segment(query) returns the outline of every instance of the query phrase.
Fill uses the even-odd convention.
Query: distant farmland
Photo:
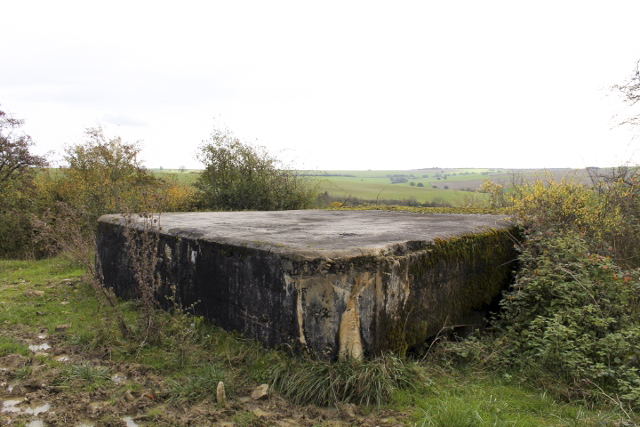
[[[548,169],[459,169],[436,168],[432,169],[403,170],[370,170],[366,171],[348,170],[337,170],[318,172],[306,172],[318,184],[319,190],[338,200],[353,198],[370,201],[399,200],[411,200],[420,204],[433,202],[450,204],[456,206],[468,204],[472,200],[484,200],[486,195],[476,192],[482,184],[483,180],[488,179],[498,183],[505,184],[549,176],[558,181],[565,177],[575,177],[583,181],[588,179],[588,175],[584,169]]]
[[[544,178],[550,176],[558,182],[564,177],[572,177],[587,182],[589,178],[585,169],[495,169],[469,168],[465,169],[433,168],[429,169],[403,170],[366,170],[297,171],[318,186],[320,193],[326,193],[332,200],[341,202],[354,200],[383,203],[394,201],[417,204],[434,203],[439,205],[446,204],[461,206],[487,199],[487,195],[477,192],[485,178],[504,185],[525,180],[531,180],[537,177]],[[187,170],[183,171],[171,169],[157,170],[150,170],[157,176],[188,184],[195,183],[201,170]]]

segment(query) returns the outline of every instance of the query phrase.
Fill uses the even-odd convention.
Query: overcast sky
[[[33,137],[38,154],[52,150],[61,153],[65,144],[82,143],[84,129],[102,124],[110,135],[119,135],[129,141],[142,140],[145,165],[150,168],[202,167],[193,156],[214,127],[225,124],[241,138],[267,146],[272,153],[308,169],[406,169],[428,167],[578,167],[640,162],[639,141],[631,130],[616,128],[611,116],[626,110],[608,88],[634,74],[640,56],[640,1],[516,1],[290,1],[56,1],[0,0],[2,19],[0,26],[0,109],[26,120],[25,131]]]

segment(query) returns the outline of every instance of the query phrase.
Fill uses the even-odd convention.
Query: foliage
[[[31,242],[32,233],[31,214],[39,210],[39,199],[34,182],[37,170],[47,165],[46,157],[33,155],[30,150],[33,145],[33,141],[29,135],[17,133],[24,121],[12,117],[0,109],[0,256],[5,257],[11,256],[21,258],[39,255],[37,248]]]
[[[563,235],[539,232],[530,235],[523,246],[520,258],[521,268],[516,282],[501,302],[501,316],[496,326],[500,333],[496,341],[503,349],[499,355],[501,363],[511,365],[533,364],[551,373],[571,385],[575,394],[591,395],[600,389],[640,405],[640,310],[638,297],[640,289],[638,271],[622,271],[610,259],[591,252],[584,237],[574,233]]]
[[[340,402],[370,405],[380,405],[388,401],[393,391],[400,389],[409,389],[429,383],[423,373],[412,363],[395,357],[390,354],[373,360],[362,362],[354,360],[350,360],[333,363],[316,360],[295,361],[285,360],[275,365],[272,371],[272,384],[283,396],[297,404],[335,405]]]
[[[30,147],[34,146],[30,136],[25,134],[15,134],[16,130],[24,124],[23,120],[16,119],[10,116],[5,112],[0,109],[0,184],[2,189],[7,181],[15,179],[21,179],[25,172],[34,167],[44,167],[47,163],[46,158],[42,156],[37,156],[30,153]]]
[[[618,262],[628,266],[640,265],[640,256],[635,249],[640,243],[640,181],[636,168],[620,168],[598,176],[593,176],[593,184],[589,185],[570,178],[557,182],[550,176],[545,179],[538,178],[505,188],[501,185],[488,181],[483,184],[483,190],[490,194],[490,207],[508,213],[524,229],[542,231],[572,231],[582,234],[593,251],[612,256]]]
[[[225,210],[276,210],[303,209],[311,207],[315,200],[315,189],[309,185],[306,179],[293,170],[287,170],[279,160],[269,154],[264,147],[251,145],[238,139],[228,130],[214,129],[209,140],[204,142],[199,149],[198,159],[204,164],[206,169],[200,176],[196,184],[203,208]]]
[[[68,239],[76,243],[80,234],[93,246],[94,239],[93,234],[97,226],[97,218],[103,214],[122,212],[140,212],[152,210],[178,211],[192,209],[194,202],[194,192],[192,187],[175,179],[167,180],[155,177],[143,167],[138,157],[140,150],[139,144],[125,142],[119,137],[108,138],[101,127],[86,129],[86,140],[82,143],[67,147],[65,159],[70,166],[41,173],[35,181],[36,193],[40,202],[40,208],[35,214],[40,218],[38,236],[41,247],[47,247],[52,252],[72,246],[62,240],[66,237],[50,226],[59,222],[68,222],[71,217],[80,223],[60,228],[69,231]],[[73,255],[78,251],[71,250]]]
[[[501,300],[501,309],[494,321],[493,334],[460,343],[451,343],[443,348],[459,357],[478,365],[492,366],[504,372],[517,367],[519,378],[527,378],[572,399],[577,397],[603,401],[610,400],[621,406],[624,402],[636,406],[640,404],[640,344],[639,275],[640,255],[637,250],[640,239],[638,192],[638,168],[621,167],[604,173],[593,173],[591,185],[570,179],[557,182],[549,178],[515,182],[509,188],[486,181],[483,189],[489,193],[491,207],[508,213],[525,231],[525,238],[519,247],[520,268],[515,282]]]
[[[103,214],[130,211],[138,212],[158,207],[162,204],[163,196],[161,190],[163,181],[154,177],[143,168],[139,160],[140,147],[138,143],[123,142],[120,137],[108,138],[101,126],[85,130],[86,142],[66,147],[65,161],[70,165],[51,178],[55,181],[50,184],[53,200],[63,201],[76,209],[80,209],[87,213],[89,222],[95,229],[95,220]]]

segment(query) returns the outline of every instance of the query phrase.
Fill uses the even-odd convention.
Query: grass
[[[187,375],[169,380],[168,384],[169,388],[167,395],[167,401],[171,403],[175,403],[194,402],[203,400],[207,398],[215,400],[216,390],[219,382],[222,381],[225,385],[226,396],[229,397],[233,396],[233,385],[232,374],[227,370],[215,364],[206,364],[199,366]]]
[[[350,197],[367,200],[408,200],[412,198],[419,203],[431,202],[439,198],[442,202],[454,205],[462,205],[466,198],[470,197],[473,193],[465,191],[445,190],[443,184],[437,183],[438,189],[433,189],[427,180],[413,180],[417,183],[423,182],[424,187],[411,186],[407,183],[399,184],[391,184],[388,178],[360,178],[338,177],[328,177],[324,178],[314,178],[320,192],[326,192],[331,196],[346,200]]]
[[[355,361],[349,361],[333,363],[315,360],[304,360],[295,362],[285,361],[275,366],[272,375],[274,388],[289,400],[297,404],[313,404],[323,406],[333,406],[341,402],[352,403],[360,405],[372,405],[379,406],[388,401],[392,392],[401,389],[421,389],[429,383],[424,371],[415,365],[390,355],[387,355],[366,363]]]
[[[322,193],[326,191],[330,196],[344,201],[350,197],[368,201],[383,200],[414,200],[419,203],[447,203],[453,206],[464,206],[473,203],[477,204],[487,199],[487,194],[474,193],[486,178],[501,183],[509,183],[514,176],[530,179],[550,175],[559,181],[564,176],[572,175],[586,177],[584,170],[560,169],[545,170],[492,168],[432,168],[416,170],[340,170],[318,171],[297,171],[304,175],[308,174],[312,184],[317,184],[317,189]],[[183,172],[177,169],[149,169],[154,176],[183,184],[194,185],[202,170],[187,170]],[[407,183],[391,184],[390,175],[405,175],[408,179]],[[437,180],[436,174],[448,176]],[[420,183],[424,187],[417,187]]]
[[[635,425],[634,420],[630,420],[622,413],[612,407],[590,408],[560,401],[547,392],[528,388],[513,381],[479,372],[462,370],[457,372],[450,372],[436,377],[432,389],[433,393],[422,398],[413,400],[418,408],[413,417],[415,425],[421,427],[468,426],[512,426],[525,427],[548,426],[606,426]],[[405,396],[397,398],[406,402],[409,397]]]
[[[102,366],[112,363],[134,366],[161,382],[154,394],[157,404],[183,407],[201,402],[215,403],[215,392],[218,381],[224,381],[228,398],[232,401],[240,391],[268,382],[276,392],[293,404],[340,405],[343,401],[369,406],[368,413],[375,413],[379,408],[397,413],[405,426],[611,426],[636,425],[614,404],[599,407],[587,406],[580,402],[566,402],[549,390],[530,388],[519,382],[517,375],[507,377],[469,366],[454,368],[435,361],[413,362],[388,355],[368,362],[347,362],[332,364],[265,350],[255,343],[187,315],[173,316],[159,311],[160,327],[165,331],[162,341],[153,345],[124,340],[113,322],[108,320],[108,312],[98,306],[89,286],[79,280],[83,273],[63,258],[35,261],[0,261],[0,322],[5,330],[0,336],[0,357],[15,353],[31,356],[22,336],[37,334],[42,325],[48,325],[50,337],[85,357],[85,361],[65,367],[50,358],[38,358],[38,363],[57,373],[58,383],[64,385],[58,393],[68,393],[70,400],[74,393],[101,391],[105,396],[123,396],[127,390],[140,390],[137,394],[147,393],[145,389],[127,382],[119,384],[109,378],[114,369]],[[238,425],[252,425],[254,416],[239,406],[231,415]],[[136,304],[120,301],[120,308],[132,326],[139,315]],[[71,322],[72,328],[56,333],[55,324]],[[29,289],[45,291],[43,296],[25,296]],[[32,377],[37,373],[24,369],[23,376]]]
[[[23,344],[8,336],[0,335],[0,358],[10,354],[19,354],[23,356],[31,355],[27,345]]]
[[[64,383],[72,383],[83,382],[90,386],[93,390],[94,389],[103,385],[108,381],[110,381],[111,375],[110,369],[106,367],[94,366],[88,363],[83,363],[76,365],[72,365],[65,375]]]

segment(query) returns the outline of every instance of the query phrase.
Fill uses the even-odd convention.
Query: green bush
[[[85,129],[86,142],[67,147],[64,159],[69,164],[68,168],[64,168],[51,175],[52,182],[48,183],[50,196],[54,201],[61,201],[76,209],[86,213],[91,228],[95,228],[97,218],[103,214],[129,211],[138,212],[146,210],[159,210],[166,201],[164,181],[153,176],[143,167],[138,157],[141,149],[137,143],[124,142],[120,137],[108,138],[101,127]]]
[[[612,256],[617,263],[629,267],[640,266],[640,254],[636,249],[640,244],[640,178],[637,168],[622,167],[594,177],[592,185],[568,177],[557,183],[550,175],[546,179],[538,178],[507,187],[488,181],[484,182],[482,190],[489,194],[490,207],[511,215],[514,220],[525,229],[540,231],[561,231],[568,230],[579,233],[584,237],[592,251]]]
[[[30,136],[17,132],[24,122],[11,116],[0,110],[0,257],[26,258],[42,255],[38,247],[32,243],[33,227],[31,217],[41,210],[40,200],[34,180],[41,169],[47,163],[45,158],[31,154],[30,150],[33,145]]]
[[[591,252],[585,238],[576,233],[557,235],[551,232],[538,232],[528,236],[520,256],[521,267],[516,282],[501,302],[501,315],[496,325],[498,333],[493,344],[502,350],[498,353],[498,360],[502,366],[536,367],[552,374],[571,386],[576,394],[591,395],[603,391],[640,405],[640,284],[637,271],[623,271],[614,264],[611,259]]]
[[[507,373],[516,368],[520,377],[557,391],[571,399],[578,397],[593,400],[626,402],[634,406],[640,405],[640,272],[640,254],[637,250],[640,240],[640,183],[636,168],[621,168],[593,178],[592,186],[569,178],[558,183],[550,178],[518,183],[507,188],[485,181],[484,190],[489,193],[492,208],[508,213],[524,231],[524,239],[518,246],[520,267],[513,285],[504,295],[490,334],[464,342],[447,344],[441,354],[454,354],[456,358],[492,366]]]
[[[312,207],[316,199],[315,187],[311,186],[308,180],[293,170],[286,169],[280,161],[268,153],[264,147],[252,145],[241,141],[228,130],[214,129],[209,140],[204,142],[199,151],[198,158],[205,166],[205,170],[200,176],[196,184],[201,202],[201,206],[206,209],[223,210],[277,210],[304,209]]]

